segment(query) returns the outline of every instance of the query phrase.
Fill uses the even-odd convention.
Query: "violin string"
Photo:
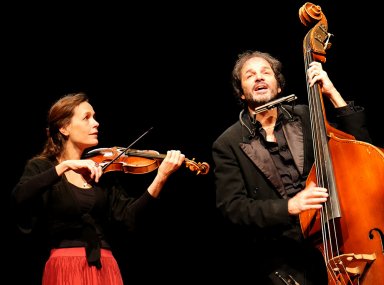
[[[149,133],[153,128],[153,126],[152,125],[149,129],[142,134],[128,146],[121,151],[119,155],[118,155],[113,159],[102,167],[103,171],[110,165],[113,163],[124,154],[125,154],[127,150],[128,150],[138,141],[143,137]]]

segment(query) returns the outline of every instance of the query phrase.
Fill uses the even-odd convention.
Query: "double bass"
[[[353,136],[336,129],[327,122],[325,109],[320,87],[316,84],[312,87],[307,86],[315,161],[306,182],[313,181],[320,187],[328,188],[329,198],[320,210],[308,210],[299,215],[301,228],[305,238],[310,239],[323,254],[327,270],[329,285],[365,285],[384,284],[384,213],[382,209],[384,205],[384,154],[383,149],[368,143],[356,140]],[[303,43],[304,62],[307,70],[311,61],[319,61],[323,63],[326,61],[326,51],[331,45],[329,41],[331,35],[328,31],[327,20],[322,11],[320,6],[307,2],[299,9],[299,17],[302,24],[312,27],[305,37]]]

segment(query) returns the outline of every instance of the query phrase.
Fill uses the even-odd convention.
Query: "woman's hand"
[[[178,150],[171,150],[167,152],[166,156],[160,165],[158,170],[158,174],[167,177],[181,167],[185,159],[185,155],[183,154]]]
[[[185,155],[178,150],[171,150],[167,152],[166,156],[161,163],[158,169],[157,174],[154,180],[148,188],[148,192],[155,198],[159,196],[162,189],[169,176],[181,167],[185,159]]]
[[[65,172],[71,170],[82,175],[86,180],[92,180],[96,182],[96,183],[99,182],[99,179],[103,173],[103,171],[100,165],[92,160],[88,159],[84,159],[82,160],[67,160],[63,161],[56,166],[56,170],[59,176],[63,174]]]

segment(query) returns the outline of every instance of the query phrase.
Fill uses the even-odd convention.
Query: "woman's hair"
[[[80,92],[78,93],[71,93],[66,95],[62,97],[53,104],[50,109],[48,113],[47,120],[47,139],[44,147],[42,152],[37,156],[41,157],[46,158],[53,160],[61,153],[64,147],[67,137],[60,132],[60,128],[64,127],[70,124],[72,117],[73,117],[75,108],[83,102],[88,102],[88,96],[84,93]]]
[[[247,61],[252,58],[259,57],[265,59],[270,65],[273,71],[280,88],[283,90],[285,86],[285,78],[282,72],[282,64],[279,60],[268,53],[257,51],[245,51],[239,55],[232,72],[232,85],[234,90],[234,94],[238,99],[242,106],[243,104],[241,99],[241,95],[243,95],[243,92],[241,84],[241,70]]]

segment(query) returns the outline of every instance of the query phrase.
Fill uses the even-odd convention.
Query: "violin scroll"
[[[197,175],[201,174],[204,175],[208,173],[210,168],[209,164],[205,162],[195,162],[195,161],[194,157],[192,160],[186,159],[185,161],[186,167],[190,169],[192,172],[196,172]]]

